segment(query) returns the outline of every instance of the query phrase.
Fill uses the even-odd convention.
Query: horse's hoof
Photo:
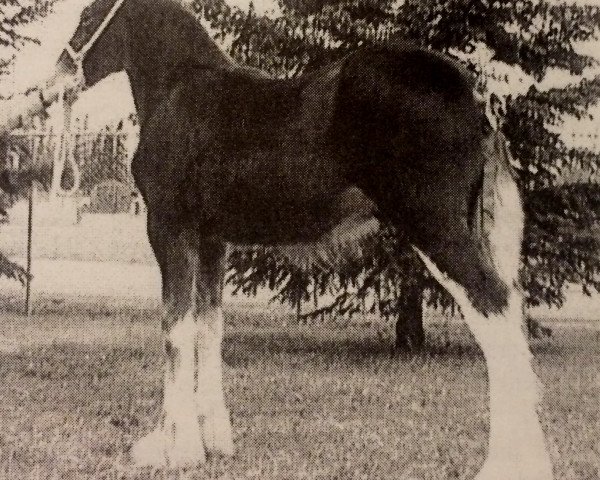
[[[207,452],[221,455],[232,456],[234,453],[234,448],[231,424],[229,413],[225,408],[220,413],[216,414],[205,415],[202,424],[202,428],[204,444]]]
[[[128,463],[138,467],[162,467],[166,465],[165,450],[166,445],[162,437],[162,433],[158,430],[154,430],[134,443],[129,452],[127,457]]]
[[[545,459],[536,461],[533,459],[525,459],[521,462],[512,459],[508,460],[488,460],[475,478],[475,480],[553,480],[552,467],[549,460]]]
[[[173,469],[182,469],[196,466],[205,463],[206,457],[204,446],[200,438],[200,434],[192,436],[197,438],[190,438],[184,435],[176,436],[177,431],[171,432],[166,432],[160,429],[156,429],[139,440],[133,445],[129,453],[129,460],[132,465],[138,467],[151,467],[158,468],[165,467]]]

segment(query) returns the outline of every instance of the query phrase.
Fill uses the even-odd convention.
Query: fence
[[[87,130],[86,121],[75,122],[74,128],[45,128],[42,122],[38,122],[30,128],[13,132],[8,147],[7,158],[13,162],[13,167],[27,164],[21,160],[24,151],[29,157],[28,161],[35,166],[45,165],[52,166],[52,178],[48,189],[46,202],[55,206],[55,210],[60,210],[62,206],[70,206],[76,213],[76,223],[80,220],[82,212],[99,213],[114,213],[128,210],[135,214],[141,213],[143,209],[136,191],[131,174],[130,156],[127,147],[127,139],[136,132],[125,130],[122,124],[97,131]],[[39,193],[34,185],[27,191],[27,229],[26,268],[29,275],[32,271],[32,258],[34,218],[35,210],[43,203],[38,201]],[[31,280],[26,283],[25,301],[27,314],[31,313]],[[10,198],[9,204],[15,200]]]
[[[16,154],[16,147],[20,146],[31,154],[34,165],[42,162],[53,165],[53,175],[50,191],[50,198],[67,197],[76,195],[89,196],[94,186],[103,180],[113,179],[133,187],[126,143],[128,133],[120,129],[107,127],[104,131],[75,130],[71,131],[58,131],[39,129],[20,131],[13,133],[10,148],[12,147],[11,157]]]

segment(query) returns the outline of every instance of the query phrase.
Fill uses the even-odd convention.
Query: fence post
[[[33,180],[28,190],[28,214],[27,237],[26,269],[27,273],[25,300],[25,313],[28,318],[32,313],[32,260],[33,238],[34,206],[36,199],[36,193],[37,189]],[[39,124],[34,123],[29,135],[26,136],[30,139],[32,168],[38,159],[40,144],[44,147],[44,139],[49,140],[50,137],[45,130],[45,122],[43,118],[35,117],[39,119]],[[64,139],[64,129],[69,130],[71,118],[71,108],[72,104],[64,101],[64,92],[61,96],[64,118],[63,135]],[[54,157],[54,169],[58,168]],[[63,144],[63,148],[68,148],[68,145]],[[53,187],[55,182],[53,181]]]
[[[27,317],[30,317],[32,312],[32,259],[33,237],[34,205],[36,198],[37,187],[32,180],[28,190],[28,214],[27,237],[27,250],[26,269],[27,273],[26,284],[25,313]],[[39,126],[34,123],[29,135],[26,135],[29,139],[28,143],[31,148],[31,158],[32,168],[34,168],[38,158],[40,143],[43,147],[43,138],[40,137],[40,131],[43,135],[45,124],[41,118]]]
[[[28,195],[28,217],[27,240],[27,252],[26,269],[27,273],[26,286],[25,312],[27,317],[30,317],[32,312],[31,292],[32,272],[32,242],[33,220],[33,207],[35,192],[35,187],[33,183],[29,186]]]

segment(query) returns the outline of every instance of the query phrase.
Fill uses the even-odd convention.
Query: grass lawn
[[[29,320],[10,312],[1,313],[0,334],[17,340],[22,348],[18,353],[0,354],[0,479],[157,479],[170,478],[341,479],[435,479],[472,478],[483,461],[487,436],[486,371],[482,356],[461,322],[428,325],[430,347],[425,354],[389,358],[389,334],[366,326],[345,328],[284,326],[281,316],[253,310],[226,310],[226,339],[224,347],[226,397],[232,412],[236,455],[233,459],[213,458],[204,467],[188,472],[134,470],[121,464],[126,447],[152,427],[159,413],[162,363],[158,316],[154,311],[122,307],[48,306]],[[533,343],[539,373],[547,388],[542,409],[557,479],[588,480],[600,479],[600,332],[574,326],[556,327],[554,338]]]

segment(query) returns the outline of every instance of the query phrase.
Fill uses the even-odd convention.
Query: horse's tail
[[[512,157],[508,148],[507,140],[500,131],[495,131],[487,141],[483,151],[485,156],[482,177],[474,211],[473,227],[474,231],[479,238],[483,249],[488,252],[502,279],[510,285],[517,280],[523,234],[524,217],[520,194],[516,182],[516,173],[511,164]]]

